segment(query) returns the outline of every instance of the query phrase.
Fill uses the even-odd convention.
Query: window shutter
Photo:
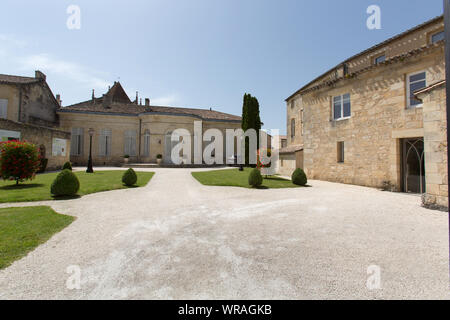
[[[8,100],[6,99],[0,99],[0,118],[5,119],[7,119],[7,110]]]

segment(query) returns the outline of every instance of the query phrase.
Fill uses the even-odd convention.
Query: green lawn
[[[12,208],[0,209],[0,269],[5,268],[17,260],[23,257],[39,245],[47,241],[56,233],[62,230],[73,222],[75,218],[71,216],[58,214],[49,207],[43,206],[38,207],[34,207]]]
[[[58,173],[38,174],[35,179],[31,181],[27,181],[16,186],[14,182],[0,180],[0,203],[15,202],[22,202],[48,200],[54,199],[50,193],[50,188],[53,181]],[[105,191],[128,188],[122,184],[122,176],[125,171],[119,170],[114,171],[97,171],[91,175],[84,172],[75,172],[80,182],[80,189],[78,193],[80,196],[98,192]],[[150,180],[154,174],[153,172],[136,172],[138,179],[136,187],[141,187],[146,185]]]
[[[245,168],[243,172],[236,168],[237,169],[218,170],[199,172],[193,172],[192,174],[194,178],[204,185],[213,186],[232,186],[237,187],[252,188],[248,183],[248,178],[251,168]],[[263,175],[263,184],[259,189],[268,189],[291,188],[297,188],[301,186],[295,185],[289,180],[274,176],[270,176],[266,179]]]

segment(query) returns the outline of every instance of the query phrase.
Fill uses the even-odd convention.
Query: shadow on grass
[[[9,185],[0,187],[0,190],[18,190],[35,188],[39,188],[44,186],[44,184],[21,184],[17,185],[13,184],[14,185]]]
[[[52,196],[52,199],[57,201],[68,200],[72,200],[81,198],[81,196],[79,195],[74,195],[72,196]]]

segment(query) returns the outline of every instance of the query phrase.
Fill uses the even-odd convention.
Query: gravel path
[[[74,223],[22,259],[0,273],[0,299],[351,299],[355,298],[384,299],[414,299],[449,298],[448,253],[448,222],[446,213],[420,208],[420,198],[412,195],[389,193],[367,188],[316,181],[311,182],[312,188],[265,190],[202,186],[192,177],[189,169],[152,169],[156,174],[147,187],[93,194],[74,200],[17,204],[13,206],[49,205],[58,212],[78,217]],[[367,268],[372,265],[380,266],[381,290],[369,290],[366,286]],[[79,266],[81,273],[81,290],[69,290],[66,285],[68,266]]]

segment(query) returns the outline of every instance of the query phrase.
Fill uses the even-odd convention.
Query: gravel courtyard
[[[74,200],[17,204],[4,204],[0,207],[16,206],[49,205],[59,213],[77,216],[75,222],[24,258],[0,273],[0,299],[355,299],[412,299],[449,298],[448,245],[448,217],[446,213],[420,208],[420,196],[382,192],[374,189],[316,181],[310,181],[311,188],[264,190],[203,186],[192,177],[189,169],[150,169],[157,173],[146,187],[93,194]],[[381,269],[381,290],[369,290],[366,286],[367,268],[373,264]],[[71,275],[66,269],[70,266],[79,266],[81,273],[81,290],[69,290],[65,284]]]

